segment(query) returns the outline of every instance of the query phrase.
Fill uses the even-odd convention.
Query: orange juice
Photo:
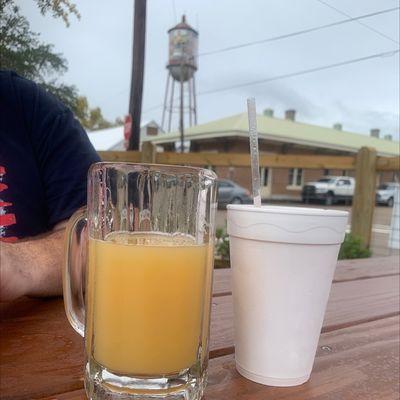
[[[109,235],[105,241],[89,239],[89,259],[87,307],[87,351],[97,362],[112,371],[132,375],[155,375],[176,373],[195,364],[204,329],[204,319],[205,294],[210,292],[205,286],[212,284],[208,278],[210,268],[209,245],[196,245],[191,238],[156,234],[142,235],[116,232]]]

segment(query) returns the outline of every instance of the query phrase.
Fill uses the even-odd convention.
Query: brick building
[[[379,130],[375,129],[371,130],[370,136],[343,131],[340,124],[335,124],[333,128],[329,128],[297,122],[295,118],[295,110],[286,111],[284,119],[274,118],[272,110],[268,109],[262,115],[257,115],[257,121],[259,136],[259,149],[261,153],[275,154],[354,155],[363,145],[375,148],[380,156],[392,156],[399,155],[399,142],[395,141],[388,135],[381,139]],[[185,139],[187,146],[191,151],[249,153],[247,113],[243,113],[188,128],[185,132]],[[352,171],[338,170],[304,170],[296,168],[261,168],[262,194],[263,198],[278,199],[299,199],[302,187],[305,182],[317,179],[324,175],[352,175]],[[249,188],[251,180],[250,168],[216,167],[215,170],[219,177],[231,179],[243,186]],[[144,137],[143,141],[150,141],[161,150],[174,151],[180,142],[179,132],[174,132]],[[378,177],[380,182],[398,180],[398,174],[386,173]]]

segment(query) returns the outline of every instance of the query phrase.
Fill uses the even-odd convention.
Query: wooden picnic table
[[[394,400],[399,398],[399,260],[396,256],[352,261],[342,261],[338,263],[312,375],[310,381],[300,386],[289,388],[268,387],[247,380],[239,375],[235,369],[233,340],[232,301],[229,269],[215,271],[212,308],[211,341],[209,372],[209,381],[204,400],[266,400],[270,399],[297,400]],[[0,328],[0,343],[0,399],[38,399],[81,400],[86,398],[83,388],[83,339],[72,330],[65,316],[62,299],[23,299],[3,307]]]

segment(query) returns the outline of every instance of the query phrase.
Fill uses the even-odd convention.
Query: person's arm
[[[25,79],[13,76],[13,92],[17,93],[19,101],[15,107],[13,118],[17,115],[23,120],[27,138],[21,137],[19,142],[13,145],[29,147],[35,163],[29,167],[35,169],[36,179],[29,185],[20,184],[19,191],[23,193],[18,198],[20,205],[24,205],[25,213],[18,214],[18,204],[16,199],[9,199],[11,213],[15,213],[16,223],[12,226],[16,231],[9,230],[10,235],[20,239],[16,243],[0,242],[0,300],[10,300],[24,295],[33,296],[45,296],[60,295],[62,291],[61,267],[63,258],[64,228],[60,232],[60,223],[68,219],[78,209],[86,204],[87,173],[90,165],[100,160],[83,128],[70,110],[42,88]],[[14,162],[14,176],[23,177],[26,166],[23,159]],[[37,227],[30,217],[37,212],[40,228],[36,232],[47,232],[39,236],[33,236],[29,233]],[[36,191],[35,208],[30,206],[30,191],[33,187]],[[10,186],[17,184],[10,181]]]
[[[61,295],[62,291],[62,267],[64,248],[65,222],[58,224],[52,231],[46,234],[14,243],[10,243],[0,242],[0,301],[11,301],[23,296],[31,296],[36,297]]]

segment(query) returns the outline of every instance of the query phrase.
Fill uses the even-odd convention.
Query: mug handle
[[[85,299],[84,295],[85,287],[85,280],[88,237],[87,232],[87,209],[84,207],[77,210],[71,217],[68,222],[66,229],[66,236],[65,259],[63,269],[63,291],[65,312],[70,323],[73,328],[77,332],[83,337],[85,328]]]

